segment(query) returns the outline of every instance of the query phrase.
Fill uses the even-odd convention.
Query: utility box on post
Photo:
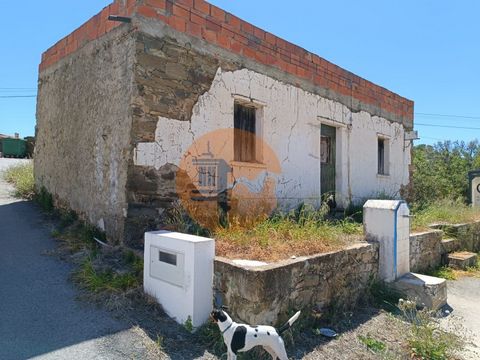
[[[399,200],[368,200],[363,207],[364,211],[364,228],[367,241],[375,242],[379,242],[379,274],[380,280],[391,282],[396,280],[410,271],[409,241],[410,225],[410,212],[406,202]]]
[[[190,318],[194,327],[200,326],[207,321],[212,308],[213,294],[213,273],[215,250],[214,239],[167,231],[145,232],[144,267],[144,291],[155,298],[160,303],[167,314],[182,325]]]

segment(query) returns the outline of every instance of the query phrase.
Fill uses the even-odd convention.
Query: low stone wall
[[[410,236],[410,271],[421,273],[438,267],[442,262],[442,255],[443,251],[442,244],[442,240],[443,232],[439,230],[434,230],[425,232],[412,234]]]
[[[278,324],[285,320],[295,310],[315,310],[321,313],[327,311],[331,308],[344,309],[352,308],[364,297],[371,280],[378,278],[378,243],[359,243],[345,250],[288,260],[263,266],[253,267],[241,266],[228,259],[216,258],[214,282],[215,291],[221,293],[225,304],[235,319],[253,324],[260,323]],[[440,225],[438,229],[410,235],[410,271],[420,273],[425,273],[445,263],[446,254],[459,250],[480,252],[480,222],[470,224],[450,225]]]
[[[474,223],[465,224],[447,225],[437,225],[436,227],[442,230],[446,235],[446,237],[450,237],[455,238],[458,242],[457,246],[459,250],[462,250],[474,252],[480,252],[480,222],[476,222]]]
[[[215,290],[223,295],[224,305],[229,305],[229,311],[234,318],[252,324],[264,323],[277,324],[285,320],[295,310],[307,311],[311,309],[322,312],[332,307],[346,309],[355,306],[367,291],[371,281],[378,276],[378,244],[359,243],[344,250],[307,257],[303,257],[258,267],[247,267],[237,265],[231,261],[223,258],[217,258],[215,262],[215,269],[214,284]]]

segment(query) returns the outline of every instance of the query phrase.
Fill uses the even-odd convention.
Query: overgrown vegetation
[[[81,287],[87,290],[96,296],[118,294],[140,286],[143,274],[143,260],[131,251],[126,251],[120,248],[109,247],[103,251],[95,239],[105,241],[105,234],[97,228],[78,219],[77,215],[71,211],[55,210],[54,214],[58,224],[52,232],[52,236],[56,238],[59,243],[59,250],[64,253],[74,254],[78,266],[72,275],[73,280]]]
[[[480,220],[480,211],[477,209],[465,204],[463,200],[440,199],[427,205],[419,207],[415,205],[412,208],[412,212],[415,215],[412,224],[412,229],[418,231],[428,229],[430,225],[440,223],[451,224],[468,223]]]
[[[405,194],[414,215],[412,226],[415,231],[426,230],[432,223],[466,223],[480,220],[480,211],[467,205],[469,188],[468,171],[480,168],[480,143],[476,140],[468,143],[456,141],[439,142],[433,145],[419,145],[414,147],[412,160],[413,166],[413,176],[409,189]]]
[[[429,275],[450,280],[456,280],[462,277],[480,277],[480,263],[478,263],[474,266],[468,267],[464,270],[453,268],[447,266],[443,266],[433,270],[427,274]],[[480,259],[480,252],[478,256]]]
[[[421,359],[438,360],[446,360],[452,358],[456,350],[460,349],[462,345],[460,338],[453,334],[445,331],[440,328],[438,324],[432,316],[427,310],[418,310],[414,302],[400,300],[399,305],[403,319],[409,322],[411,325],[407,340],[413,357]]]
[[[140,285],[138,277],[133,272],[125,273],[115,273],[112,269],[100,271],[94,267],[92,258],[88,257],[84,261],[78,270],[73,275],[74,280],[84,288],[94,293],[105,292],[116,292],[125,291],[131,288],[134,288]]]
[[[35,188],[33,168],[33,162],[28,162],[12,166],[6,169],[3,176],[4,176],[5,180],[13,185],[15,189],[15,196],[20,198],[31,199],[35,196]]]
[[[408,195],[409,202],[416,205],[420,210],[434,203],[440,199],[448,199],[459,200],[464,203],[468,197],[468,172],[472,170],[480,168],[480,145],[477,139],[468,143],[456,141],[454,142],[450,141],[440,142],[434,145],[419,145],[414,147],[412,160],[414,168],[411,189]]]
[[[442,278],[448,280],[455,280],[457,279],[457,275],[454,269],[450,267],[446,266],[442,266],[429,272],[427,274],[435,277]]]
[[[284,214],[277,214],[261,222],[249,224],[248,225],[232,222],[226,227],[219,227],[215,230],[216,248],[217,255],[233,258],[237,258],[261,260],[277,260],[292,256],[302,256],[331,251],[339,249],[362,239],[363,229],[360,224],[349,219],[339,220],[328,220],[326,211],[317,210],[309,206],[301,206],[297,210]]]

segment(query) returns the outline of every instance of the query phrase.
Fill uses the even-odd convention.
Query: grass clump
[[[443,199],[435,202],[422,208],[415,206],[412,207],[412,211],[415,215],[412,224],[412,229],[418,231],[427,230],[431,224],[438,223],[442,223],[455,224],[472,222],[480,220],[480,210],[467,205],[463,201],[459,200]]]
[[[361,342],[370,350],[375,353],[382,353],[386,351],[386,344],[383,342],[374,338],[369,334],[366,335],[368,336],[360,336],[358,337]]]
[[[15,196],[21,198],[27,199],[29,200],[34,198],[35,192],[35,186],[33,168],[33,163],[31,162],[15,165],[10,167],[5,170],[4,175],[5,180],[13,185],[15,189]]]
[[[122,292],[140,285],[138,279],[133,273],[125,273],[123,274],[115,273],[110,270],[100,271],[96,270],[93,264],[92,258],[86,258],[78,270],[74,273],[73,278],[79,285],[88,290],[95,293],[104,292]]]
[[[462,345],[461,340],[453,334],[442,330],[428,311],[424,310],[417,310],[415,302],[409,301],[401,301],[399,303],[399,308],[402,314],[403,318],[411,324],[410,331],[407,338],[407,341],[411,352],[412,358],[435,360],[447,360],[452,358],[455,351],[459,350]]]
[[[361,224],[348,220],[326,220],[324,212],[307,207],[302,207],[301,209],[287,214],[278,214],[259,222],[248,224],[233,221],[226,227],[220,227],[215,230],[216,247],[218,255],[227,257],[270,261],[288,258],[292,256],[303,256],[337,250],[362,239],[363,231]]]
[[[392,313],[397,313],[398,309],[397,305],[402,295],[396,290],[389,286],[385,283],[380,281],[371,281],[368,291],[370,300],[373,306],[380,308]]]
[[[207,323],[198,329],[197,334],[202,344],[206,346],[209,349],[215,354],[219,356],[226,352],[226,348],[223,337],[221,333],[217,324],[209,320]]]
[[[455,270],[450,267],[446,266],[443,266],[428,272],[428,275],[449,280],[455,280],[457,279],[457,275]]]
[[[48,191],[43,185],[37,193],[35,197],[36,202],[38,203],[43,210],[49,213],[53,211],[54,209],[54,203],[52,194],[48,192]]]

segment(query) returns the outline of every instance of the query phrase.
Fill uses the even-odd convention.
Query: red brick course
[[[413,102],[345,70],[308,51],[248,23],[203,0],[128,0],[123,7],[123,1],[115,0],[115,2],[107,7],[71,34],[57,43],[43,54],[40,71],[44,70],[75,51],[86,43],[100,37],[122,23],[107,21],[108,15],[120,15],[129,16],[135,13],[144,17],[157,19],[167,24],[178,31],[197,37],[237,54],[242,55],[263,64],[273,66],[284,71],[346,96],[351,96],[364,103],[374,105],[386,111],[413,121]]]

